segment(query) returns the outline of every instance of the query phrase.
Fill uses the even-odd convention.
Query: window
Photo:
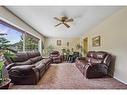
[[[3,47],[5,47],[13,50],[17,52],[28,51],[38,51],[39,43],[39,39],[19,29],[15,27],[0,20],[0,48]]]
[[[38,51],[39,41],[39,39],[34,37],[34,36],[31,35],[27,33],[25,35],[25,50],[28,51]]]
[[[0,45],[2,46],[6,46],[6,47],[16,51],[21,52],[23,51],[23,32],[20,31],[11,27],[9,27],[9,26],[2,23],[0,23]]]

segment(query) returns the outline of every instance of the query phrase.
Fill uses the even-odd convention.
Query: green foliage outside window
[[[38,51],[38,46],[39,40],[34,37],[27,34],[25,37],[25,50],[28,51]]]

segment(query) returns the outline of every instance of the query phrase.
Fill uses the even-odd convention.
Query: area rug
[[[37,85],[15,85],[11,88],[14,89],[127,89],[127,85],[124,84],[120,82],[113,78],[108,77],[104,78],[88,79],[85,78],[82,74],[77,68],[75,65],[75,63],[62,63],[60,64],[51,64],[51,66],[47,71],[43,77],[41,79]]]

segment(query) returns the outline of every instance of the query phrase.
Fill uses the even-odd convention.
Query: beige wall
[[[41,41],[44,41],[45,37],[44,39],[44,36],[43,36],[38,33],[36,33],[38,32],[34,30],[21,20],[14,15],[3,7],[0,6],[0,19],[11,24],[12,25],[13,25],[21,29],[22,30],[23,30],[31,34],[40,39],[39,46],[39,51],[41,51]]]
[[[62,47],[63,48],[70,49],[70,51],[72,47],[74,50],[75,51],[79,51],[76,49],[76,45],[80,43],[80,38],[46,38],[46,47],[50,45],[52,45],[55,49],[53,50],[59,50],[61,52]],[[61,40],[62,44],[61,42],[61,46],[57,46],[57,40]],[[69,42],[69,47],[67,47],[67,42]]]
[[[103,50],[111,53],[112,54],[116,56],[115,70],[114,75],[115,78],[127,84],[127,8],[125,8],[121,10],[115,14],[106,19],[104,22],[98,25],[93,29],[84,34],[84,37],[83,35],[82,39],[86,37],[88,37],[88,44],[89,42],[88,49],[91,50]],[[98,36],[99,34],[101,37],[101,46],[97,47],[92,47],[92,37]]]

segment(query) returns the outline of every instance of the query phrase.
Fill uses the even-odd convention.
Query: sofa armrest
[[[84,74],[86,78],[92,78],[101,77],[107,74],[108,67],[104,64],[98,63],[93,64],[89,63],[87,63],[84,68],[85,71]]]
[[[37,83],[39,79],[39,73],[38,69],[33,66],[34,65],[19,65],[21,66],[16,66],[12,67],[9,71],[8,70],[9,76],[14,84],[23,84],[28,85],[26,84],[30,85],[28,84],[32,85],[37,84]]]
[[[18,75],[22,76],[26,75],[30,75],[31,72],[32,74],[32,68],[36,66],[30,65],[18,65],[20,66],[15,66],[9,69],[9,73],[13,75],[20,76]]]
[[[22,71],[26,70],[30,70],[34,67],[36,66],[33,65],[18,65],[11,68],[12,69],[16,69]]]
[[[12,67],[16,65],[15,63],[12,63],[6,66],[7,71],[8,70],[12,68]]]

